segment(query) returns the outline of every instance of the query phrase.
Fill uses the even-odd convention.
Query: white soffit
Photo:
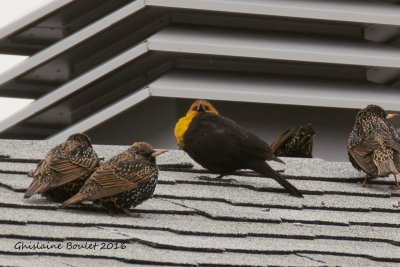
[[[82,75],[48,94],[33,102],[23,109],[9,117],[0,123],[0,132],[5,130],[10,127],[46,109],[66,97],[79,90],[83,87],[100,78],[119,67],[146,53],[147,49],[146,43],[142,43],[107,61],[103,64]]]
[[[53,12],[74,1],[75,0],[55,0],[41,7],[13,22],[9,24],[4,27],[0,28],[0,39],[2,39],[20,30],[33,23],[43,17]],[[5,1],[7,0],[2,0]]]
[[[341,21],[374,24],[400,25],[400,6],[394,4],[381,1],[361,0],[337,0],[333,1],[327,0],[188,0],[147,0],[146,5],[194,9],[239,13],[259,15],[283,16],[287,17]]]
[[[261,103],[299,105],[310,106],[359,109],[371,103],[375,103],[393,111],[400,111],[400,92],[394,89],[390,91],[387,87],[366,83],[317,79],[303,79],[273,76],[273,77],[254,75],[218,74],[214,72],[171,71],[141,90],[94,114],[53,136],[48,139],[57,142],[64,140],[72,133],[86,131],[123,112],[150,97],[186,98]]]
[[[40,65],[71,47],[96,34],[126,17],[145,7],[144,0],[138,0],[108,15],[77,32],[34,55],[28,58],[22,63],[7,71],[0,75],[0,85]]]
[[[218,74],[211,72],[172,71],[150,84],[149,88],[151,96],[164,97],[183,98],[220,100],[262,103],[282,104],[312,106],[342,108],[351,108],[358,109],[364,107],[368,104],[373,103],[380,105],[389,110],[400,111],[400,91],[366,82],[361,83],[357,82],[317,79],[302,79],[283,76],[266,76],[226,74]]]
[[[56,142],[60,142],[64,140],[69,136],[74,133],[79,132],[84,132],[100,124],[124,111],[136,105],[141,102],[150,97],[150,94],[148,88],[144,88],[140,90],[109,106],[89,117],[80,121],[72,126],[47,139]]]
[[[288,60],[312,62],[369,66],[400,68],[400,54],[398,48],[370,42],[341,39],[331,39],[327,37],[311,37],[297,36],[292,34],[272,33],[257,33],[245,31],[224,29],[204,28],[169,27],[151,36],[148,40],[150,50],[202,54],[208,54],[226,56],[260,58],[267,59]]]

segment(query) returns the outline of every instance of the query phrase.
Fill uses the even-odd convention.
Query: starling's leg
[[[395,182],[395,188],[396,190],[400,190],[400,185],[397,179],[396,174],[394,174]]]
[[[367,175],[364,179],[362,183],[363,188],[364,187],[368,187],[368,180],[369,176]]]
[[[121,210],[126,216],[131,217],[137,218],[141,218],[141,215],[138,213],[134,213],[130,212],[128,208],[121,208]]]

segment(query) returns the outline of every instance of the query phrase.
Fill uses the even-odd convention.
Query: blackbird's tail
[[[273,169],[265,162],[254,164],[251,169],[261,174],[274,179],[276,181],[282,186],[292,195],[298,197],[303,197],[303,196],[298,189],[285,179],[277,172]]]

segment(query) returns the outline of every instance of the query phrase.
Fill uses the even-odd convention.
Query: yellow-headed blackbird
[[[231,174],[240,169],[250,169],[263,175],[264,176],[273,178],[293,195],[301,197],[301,193],[291,184],[269,166],[265,161],[272,160],[283,163],[284,162],[274,156],[271,149],[268,144],[252,133],[247,131],[230,119],[219,115],[218,111],[207,101],[203,100],[197,100],[191,106],[185,117],[181,118],[177,123],[175,129],[175,134],[178,146],[189,154],[189,156],[202,166],[211,171],[220,174],[219,178]]]
[[[397,116],[397,114],[388,114],[380,107],[376,105],[369,105],[358,112],[354,126],[348,140],[347,146],[349,154],[349,158],[352,164],[356,169],[364,171],[367,175],[363,183],[364,187],[370,179],[386,176],[390,174],[394,174],[396,183],[396,188],[400,189],[396,176],[399,172],[400,168],[400,138],[391,124],[386,120]]]
[[[58,201],[64,201],[73,195],[77,193],[86,180],[95,170],[99,165],[100,161],[97,155],[93,149],[88,135],[78,133],[72,135],[63,143],[55,147],[49,151],[43,160],[42,159],[32,174],[33,180],[25,193],[24,197],[28,198],[35,194],[42,194],[50,197]]]
[[[152,196],[155,189],[158,177],[158,170],[155,157],[167,151],[165,150],[155,151],[152,146],[144,142],[136,142],[126,150],[103,163],[90,177],[85,183],[77,194],[63,203],[63,207],[76,203],[84,201],[94,201],[112,212],[122,212],[131,216],[128,209],[137,205],[148,199]]]
[[[295,128],[289,129],[284,132],[272,143],[271,147],[273,151],[275,156],[284,157],[312,158],[313,143],[313,139],[316,132],[311,124],[307,124],[306,127],[299,126]]]

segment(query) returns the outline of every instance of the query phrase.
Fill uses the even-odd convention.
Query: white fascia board
[[[104,109],[85,119],[84,119],[70,127],[51,137],[47,139],[54,142],[60,142],[64,141],[72,134],[79,132],[84,132],[100,124],[124,111],[136,105],[150,97],[150,94],[148,88],[144,88],[132,94]]]
[[[5,130],[12,126],[21,122],[48,108],[52,105],[75,92],[94,81],[111,72],[117,68],[148,52],[147,45],[146,43],[142,43],[109,60],[95,68],[87,72],[59,88],[33,102],[18,112],[9,117],[3,121],[0,122],[0,132]]]
[[[43,17],[68,4],[74,1],[75,0],[56,0],[58,1],[53,1],[28,14],[13,22],[0,29],[0,39],[3,39],[8,36],[22,29],[38,20]]]
[[[105,17],[93,23],[79,31],[56,43],[40,52],[28,58],[19,64],[0,75],[0,85],[40,65],[68,49],[68,48],[72,47],[103,30],[138,11],[145,7],[144,0],[137,0],[130,4],[125,6]]]
[[[156,6],[217,11],[222,12],[228,12],[258,15],[280,16],[298,18],[327,20],[374,24],[400,25],[400,6],[391,3],[365,0],[366,1],[338,0],[333,1],[325,0],[237,0],[147,0],[145,5],[152,6]]]
[[[370,42],[365,42],[349,40],[296,36],[288,34],[274,33],[262,33],[256,34],[243,31],[234,30],[206,29],[196,29],[173,27],[169,27],[155,34],[148,39],[149,50],[154,50],[184,53],[207,54],[214,55],[257,58],[298,61],[338,64],[400,68],[400,54],[398,48]]]
[[[389,110],[400,111],[400,91],[386,87],[367,83],[347,82],[342,82],[331,80],[298,79],[286,77],[278,78],[274,77],[270,77],[231,75],[221,75],[210,73],[199,73],[180,71],[174,71],[165,75],[149,85],[149,88],[151,96],[180,98],[203,99],[246,102],[295,105],[326,107],[337,108],[350,108],[357,109],[362,108],[371,103],[378,104]]]

